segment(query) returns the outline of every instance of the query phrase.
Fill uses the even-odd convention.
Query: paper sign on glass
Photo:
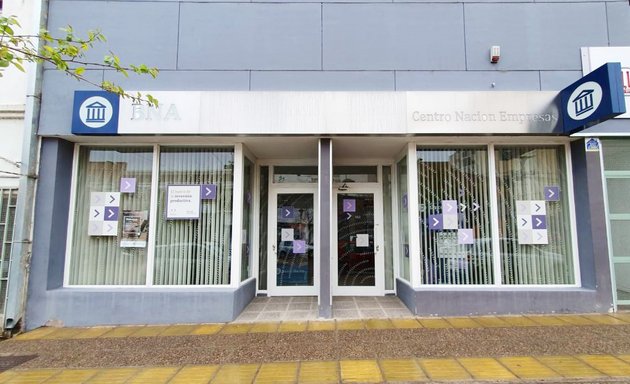
[[[122,226],[123,224],[122,235],[120,245],[123,248],[145,248],[147,244],[148,232],[148,210],[123,210],[122,219]]]
[[[294,229],[292,228],[282,228],[281,231],[281,241],[293,241],[294,239]]]
[[[443,229],[458,229],[458,215],[456,214],[444,214],[442,215],[443,223]]]
[[[199,219],[200,215],[200,203],[201,185],[169,185],[167,188],[166,211],[166,219]]]
[[[356,237],[356,247],[369,247],[369,234],[357,234]]]

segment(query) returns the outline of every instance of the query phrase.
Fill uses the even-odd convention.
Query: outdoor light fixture
[[[500,46],[491,46],[490,53],[490,62],[493,64],[495,64],[499,62],[500,58]]]

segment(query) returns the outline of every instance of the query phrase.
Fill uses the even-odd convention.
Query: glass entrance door
[[[268,285],[270,295],[317,295],[316,285],[318,262],[316,242],[317,235],[316,206],[315,193],[312,189],[296,188],[287,189],[283,188],[271,193],[271,205],[269,227],[269,258]]]
[[[382,215],[382,206],[380,193],[375,190],[359,190],[351,192],[337,192],[335,200],[336,223],[336,243],[332,247],[336,252],[336,256],[333,260],[333,268],[332,277],[334,282],[333,289],[333,295],[380,295],[384,294]]]

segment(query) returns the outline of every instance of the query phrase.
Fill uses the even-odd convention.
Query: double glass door
[[[379,183],[355,183],[345,190],[334,189],[332,196],[332,208],[331,227],[320,229],[331,232],[330,257],[330,276],[323,281],[330,281],[333,295],[384,295],[384,254],[382,192]],[[318,201],[317,185],[274,185],[269,190],[269,199],[267,249],[268,260],[267,271],[267,293],[272,296],[287,295],[295,296],[304,295],[319,295],[320,270]]]

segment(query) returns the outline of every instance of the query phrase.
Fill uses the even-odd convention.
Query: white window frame
[[[73,156],[71,188],[69,207],[63,282],[63,288],[74,289],[112,289],[116,290],[141,289],[174,289],[181,290],[197,288],[236,288],[250,282],[255,276],[251,276],[245,280],[240,281],[240,259],[241,255],[240,246],[242,227],[243,160],[244,155],[243,146],[240,142],[204,143],[191,144],[174,142],[163,145],[139,142],[135,143],[115,143],[87,142],[85,143],[75,143]],[[155,251],[155,233],[157,221],[157,211],[158,205],[157,198],[159,183],[159,159],[162,147],[203,147],[205,146],[215,148],[233,148],[234,163],[232,215],[232,236],[231,243],[232,251],[230,263],[231,272],[230,279],[230,284],[202,285],[153,285],[153,274]],[[138,148],[152,148],[153,159],[151,181],[151,191],[149,213],[149,232],[147,242],[147,267],[145,284],[131,285],[118,285],[96,284],[92,285],[80,284],[70,284],[70,271],[74,233],[74,219],[77,203],[77,183],[79,167],[79,153],[82,146],[89,147],[97,147],[114,149],[127,147]]]
[[[527,290],[533,288],[545,290],[552,290],[560,288],[574,288],[581,287],[581,280],[577,234],[572,163],[569,138],[559,137],[522,137],[515,143],[513,137],[494,137],[490,139],[479,137],[437,137],[420,139],[409,143],[408,151],[399,155],[398,160],[407,155],[408,161],[408,206],[417,206],[418,202],[417,166],[416,151],[418,147],[458,147],[485,146],[488,152],[488,164],[489,190],[491,209],[491,224],[493,267],[494,284],[422,284],[420,279],[419,236],[417,236],[417,243],[412,241],[412,225],[416,226],[419,232],[419,219],[417,210],[409,210],[409,223],[410,263],[412,283],[413,288],[427,291],[434,290],[490,290],[495,291],[499,288],[513,290]],[[494,151],[497,145],[504,147],[508,146],[516,148],[524,146],[555,147],[560,145],[564,148],[567,186],[566,196],[568,200],[569,220],[573,261],[574,284],[503,284],[502,277],[499,238],[498,213],[498,200],[496,192],[496,161]],[[413,279],[414,271],[418,276],[417,280]],[[412,151],[414,162],[409,161]],[[417,264],[417,269],[412,267]],[[411,177],[412,172],[415,176]]]

